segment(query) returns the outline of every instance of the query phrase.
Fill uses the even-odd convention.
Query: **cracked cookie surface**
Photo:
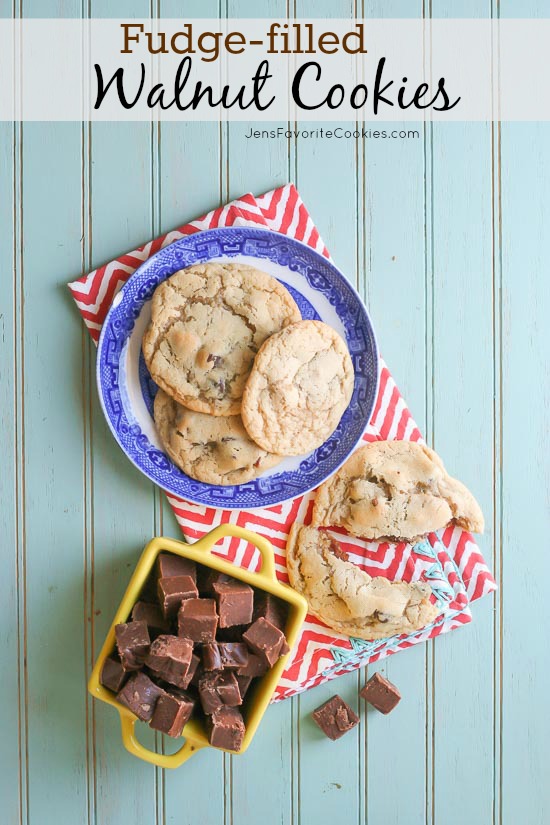
[[[302,455],[320,446],[335,430],[352,396],[354,381],[353,365],[345,343],[335,330],[322,322],[309,320],[295,323],[269,338],[262,346],[256,357],[244,391],[242,409],[243,422],[250,436],[266,450],[283,455]]]
[[[311,523],[315,526],[341,526],[352,535],[368,539],[386,538],[411,541],[454,523],[468,530],[482,533],[484,526],[483,514],[474,497],[462,483],[448,475],[440,458],[434,451],[424,445],[406,441],[376,441],[367,444],[357,450],[336,474],[318,489]]]
[[[189,267],[171,276],[156,289],[152,302],[152,320],[143,338],[142,347],[145,361],[154,381],[178,402],[191,409],[217,416],[240,414],[243,390],[256,353],[267,337],[302,317],[290,293],[274,278],[250,266],[237,263],[208,263]]]
[[[155,397],[154,408],[155,424],[166,452],[175,465],[192,478],[206,483],[226,486],[243,483],[256,477],[279,462],[281,458],[263,450],[249,438],[239,416],[216,417],[190,410],[180,405],[160,389]]]
[[[294,523],[290,531],[287,546],[287,562],[290,584],[307,599],[310,612],[331,628],[345,635],[368,640],[380,639],[417,630],[432,622],[438,614],[438,609],[430,602],[431,588],[426,582],[393,582],[381,576],[372,577],[351,562],[347,561],[338,544],[325,532]]]

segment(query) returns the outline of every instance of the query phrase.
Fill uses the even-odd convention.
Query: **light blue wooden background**
[[[420,141],[244,141],[247,124],[94,125],[32,124],[0,126],[0,376],[1,414],[0,529],[2,551],[0,646],[1,654],[0,819],[2,823],[134,825],[251,825],[349,823],[421,825],[542,825],[550,820],[549,783],[550,732],[546,576],[548,559],[549,271],[550,124],[450,124],[422,128]],[[336,744],[316,732],[308,714],[336,688],[326,686],[271,708],[250,751],[240,759],[205,751],[177,772],[165,773],[134,759],[121,748],[116,715],[87,697],[85,681],[142,544],[154,533],[179,534],[162,496],[128,464],[109,434],[96,402],[93,348],[64,285],[69,278],[244,191],[262,192],[293,178],[336,261],[363,292],[378,331],[381,349],[428,440],[481,499],[488,527],[481,544],[500,582],[499,593],[476,604],[472,626],[384,662],[381,669],[402,689],[404,700],[389,718],[362,710],[361,726]],[[353,4],[352,0],[273,0],[259,5],[251,0],[129,0],[113,3],[103,0],[2,0],[2,14],[21,16],[258,16],[537,16],[548,12],[547,4],[533,0],[391,0]],[[364,672],[341,679],[337,688],[355,707]]]

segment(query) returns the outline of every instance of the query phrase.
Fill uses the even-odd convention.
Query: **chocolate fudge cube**
[[[397,687],[379,673],[375,673],[367,682],[360,692],[360,696],[367,701],[381,713],[386,714],[392,711],[401,699],[401,695]]]
[[[204,714],[210,714],[224,705],[234,707],[242,704],[242,699],[235,675],[229,671],[223,672],[217,672],[205,673],[199,680],[198,686],[199,692],[199,696]]]
[[[100,676],[100,682],[103,686],[116,693],[121,689],[129,675],[128,671],[124,669],[120,660],[117,655],[111,655],[105,659]]]
[[[148,655],[145,661],[146,666],[157,675],[166,681],[179,687],[184,687],[188,684],[187,677],[193,653],[193,644],[191,640],[171,635],[160,635],[152,644]]]
[[[191,697],[180,694],[176,695],[168,692],[159,697],[154,710],[150,723],[151,727],[172,737],[180,737],[184,727],[191,715],[195,703]]]
[[[246,644],[242,643],[217,643],[205,644],[202,649],[202,662],[204,670],[208,671],[226,669],[238,669],[247,665],[249,656],[248,650]]]
[[[139,670],[142,666],[150,648],[150,637],[148,631],[147,625],[145,621],[134,621],[127,623],[121,623],[115,626],[115,634],[117,649],[123,666],[125,670]]]
[[[201,595],[212,596],[214,592],[213,589],[213,585],[218,582],[228,582],[233,581],[232,577],[226,574],[203,565],[199,565],[197,571],[197,585]]]
[[[163,689],[157,685],[145,674],[141,672],[132,675],[126,684],[117,695],[117,700],[132,711],[141,721],[150,721],[154,711],[155,705],[159,697],[164,694]]]
[[[157,558],[156,567],[157,579],[184,576],[190,576],[196,584],[197,578],[197,571],[195,562],[191,560],[172,553],[160,553]]]
[[[218,608],[219,620],[219,628],[226,628],[234,625],[247,624],[251,622],[252,618],[254,593],[250,586],[242,582],[232,580],[227,582],[218,581],[214,583],[212,587]]]
[[[164,617],[169,620],[176,616],[181,605],[184,600],[198,597],[198,592],[194,580],[189,576],[171,576],[173,577],[161,578],[158,582],[158,599],[161,606]]]
[[[265,658],[249,652],[248,663],[238,669],[237,674],[239,675],[254,678],[263,676],[268,670],[269,666]]]
[[[338,694],[333,697],[313,711],[312,718],[327,737],[334,741],[338,739],[358,724],[359,718],[349,706]]]
[[[256,591],[254,596],[253,621],[255,621],[259,618],[264,618],[284,633],[286,627],[287,613],[287,607],[283,602],[271,594],[264,591]]]
[[[178,634],[190,639],[196,643],[208,643],[214,641],[218,623],[218,615],[216,609],[216,603],[214,599],[196,598],[192,598],[183,601],[178,612]]]
[[[155,638],[161,634],[169,632],[169,623],[163,616],[160,607],[156,604],[149,603],[144,601],[138,601],[134,606],[131,616],[133,621],[145,621],[147,625],[151,640]]]
[[[212,746],[225,749],[225,750],[238,751],[241,749],[246,730],[243,718],[240,712],[234,708],[230,707],[221,707],[213,713],[207,721],[207,725],[209,730],[209,741]]]
[[[288,651],[288,646],[284,634],[270,622],[263,618],[258,618],[243,635],[243,639],[254,653],[264,660],[268,667],[272,667],[278,659]]]

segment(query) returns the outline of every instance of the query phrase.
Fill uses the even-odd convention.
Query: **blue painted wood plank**
[[[17,823],[25,808],[25,779],[19,775],[25,764],[25,754],[20,754],[21,734],[24,730],[24,711],[19,702],[19,653],[22,634],[23,606],[20,602],[18,584],[21,550],[18,533],[18,508],[16,500],[20,470],[19,423],[17,418],[19,351],[17,341],[20,325],[20,317],[16,310],[17,281],[21,274],[17,261],[20,236],[18,229],[19,213],[19,197],[15,198],[19,175],[18,127],[4,122],[0,127],[0,224],[3,228],[4,241],[0,246],[0,270],[4,273],[0,293],[0,384],[3,389],[3,402],[0,408],[0,443],[7,458],[3,471],[0,475],[0,534],[3,538],[3,574],[0,581],[0,597],[5,617],[13,617],[3,622],[0,643],[4,664],[0,673],[0,692],[4,699],[3,707],[9,711],[3,715],[0,743],[0,763],[3,767],[0,777],[0,796],[4,802],[6,820]]]
[[[28,712],[29,820],[38,823],[55,817],[61,795],[67,814],[82,822],[87,814],[86,785],[83,781],[86,747],[85,733],[84,634],[82,572],[83,425],[81,396],[81,321],[73,314],[63,283],[63,273],[80,270],[81,196],[80,126],[73,124],[24,124],[22,136],[23,156],[23,227],[22,360],[25,380],[21,388],[24,461],[24,548],[22,580],[26,587],[26,668],[23,694]],[[63,378],[57,372],[63,363]]]
[[[92,588],[90,610],[93,627],[91,661],[95,658],[140,552],[153,533],[154,505],[152,485],[131,466],[108,430],[98,403],[93,372],[88,389],[90,400],[90,444],[92,461],[89,479],[91,502],[90,544]],[[91,258],[93,265],[98,265],[123,252],[131,250],[151,236],[151,127],[147,124],[97,124],[92,127],[90,143],[90,212],[87,218],[87,230],[91,243]],[[118,719],[112,708],[93,702],[93,746],[91,768],[95,790],[95,803],[98,820],[116,823],[126,821],[130,817],[138,821],[155,821],[157,787],[154,768],[138,761],[124,751],[121,744]],[[155,738],[149,731],[143,730],[143,741],[152,746]]]
[[[548,246],[548,192],[550,188],[550,165],[547,152],[550,135],[550,124],[502,124],[501,145],[502,305],[500,314],[502,358],[500,419],[501,423],[502,520],[500,564],[502,581],[500,614],[501,646],[501,713],[502,759],[500,793],[503,822],[510,823],[521,820],[538,825],[547,822],[550,803],[547,769],[550,757],[550,718],[547,711],[548,662],[537,621],[526,628],[517,616],[542,617],[546,612],[543,568],[547,562],[546,540],[550,526],[550,509],[548,505],[550,432],[548,425],[550,409],[548,323],[550,311],[548,280],[550,257]]]
[[[432,309],[431,330],[433,357],[431,377],[431,437],[433,446],[440,452],[450,472],[463,480],[477,496],[483,508],[488,527],[480,546],[490,562],[493,553],[494,427],[492,402],[494,387],[493,292],[494,270],[493,246],[494,194],[493,144],[491,124],[435,124],[431,130],[431,174],[430,201],[431,245],[429,252]],[[494,628],[492,620],[495,600],[491,597],[473,608],[474,623],[464,630],[436,641],[432,666],[433,694],[432,815],[437,822],[490,822],[493,816]],[[491,17],[491,3],[463,2],[459,15],[467,17]],[[457,4],[437,0],[430,9],[433,17],[455,17]],[[475,792],[463,796],[460,810],[454,801],[464,788],[475,788]]]
[[[489,561],[492,556],[493,488],[493,278],[492,235],[493,205],[491,193],[492,167],[491,125],[469,123],[434,125],[433,144],[432,224],[433,228],[433,445],[444,459],[447,469],[470,487],[483,506],[488,528],[480,544]],[[451,823],[460,821],[487,822],[491,820],[493,781],[493,597],[487,598],[483,604],[473,606],[474,623],[467,628],[437,640],[434,661],[435,692],[434,697],[434,815],[437,820]],[[454,802],[462,787],[475,787],[477,793],[464,797],[459,811]]]

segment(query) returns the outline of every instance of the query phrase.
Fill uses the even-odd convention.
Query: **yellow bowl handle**
[[[173,754],[161,754],[150,750],[140,743],[135,733],[135,728],[136,718],[125,712],[120,712],[122,736],[123,744],[128,751],[139,758],[162,768],[177,768],[185,762],[200,749],[206,746],[186,739],[181,748]]]
[[[262,564],[260,570],[256,575],[261,576],[268,580],[277,581],[275,569],[274,552],[272,545],[267,539],[247,529],[231,524],[222,524],[191,546],[195,548],[210,552],[213,546],[223,537],[230,536],[241,538],[255,546],[260,552],[262,559]]]

